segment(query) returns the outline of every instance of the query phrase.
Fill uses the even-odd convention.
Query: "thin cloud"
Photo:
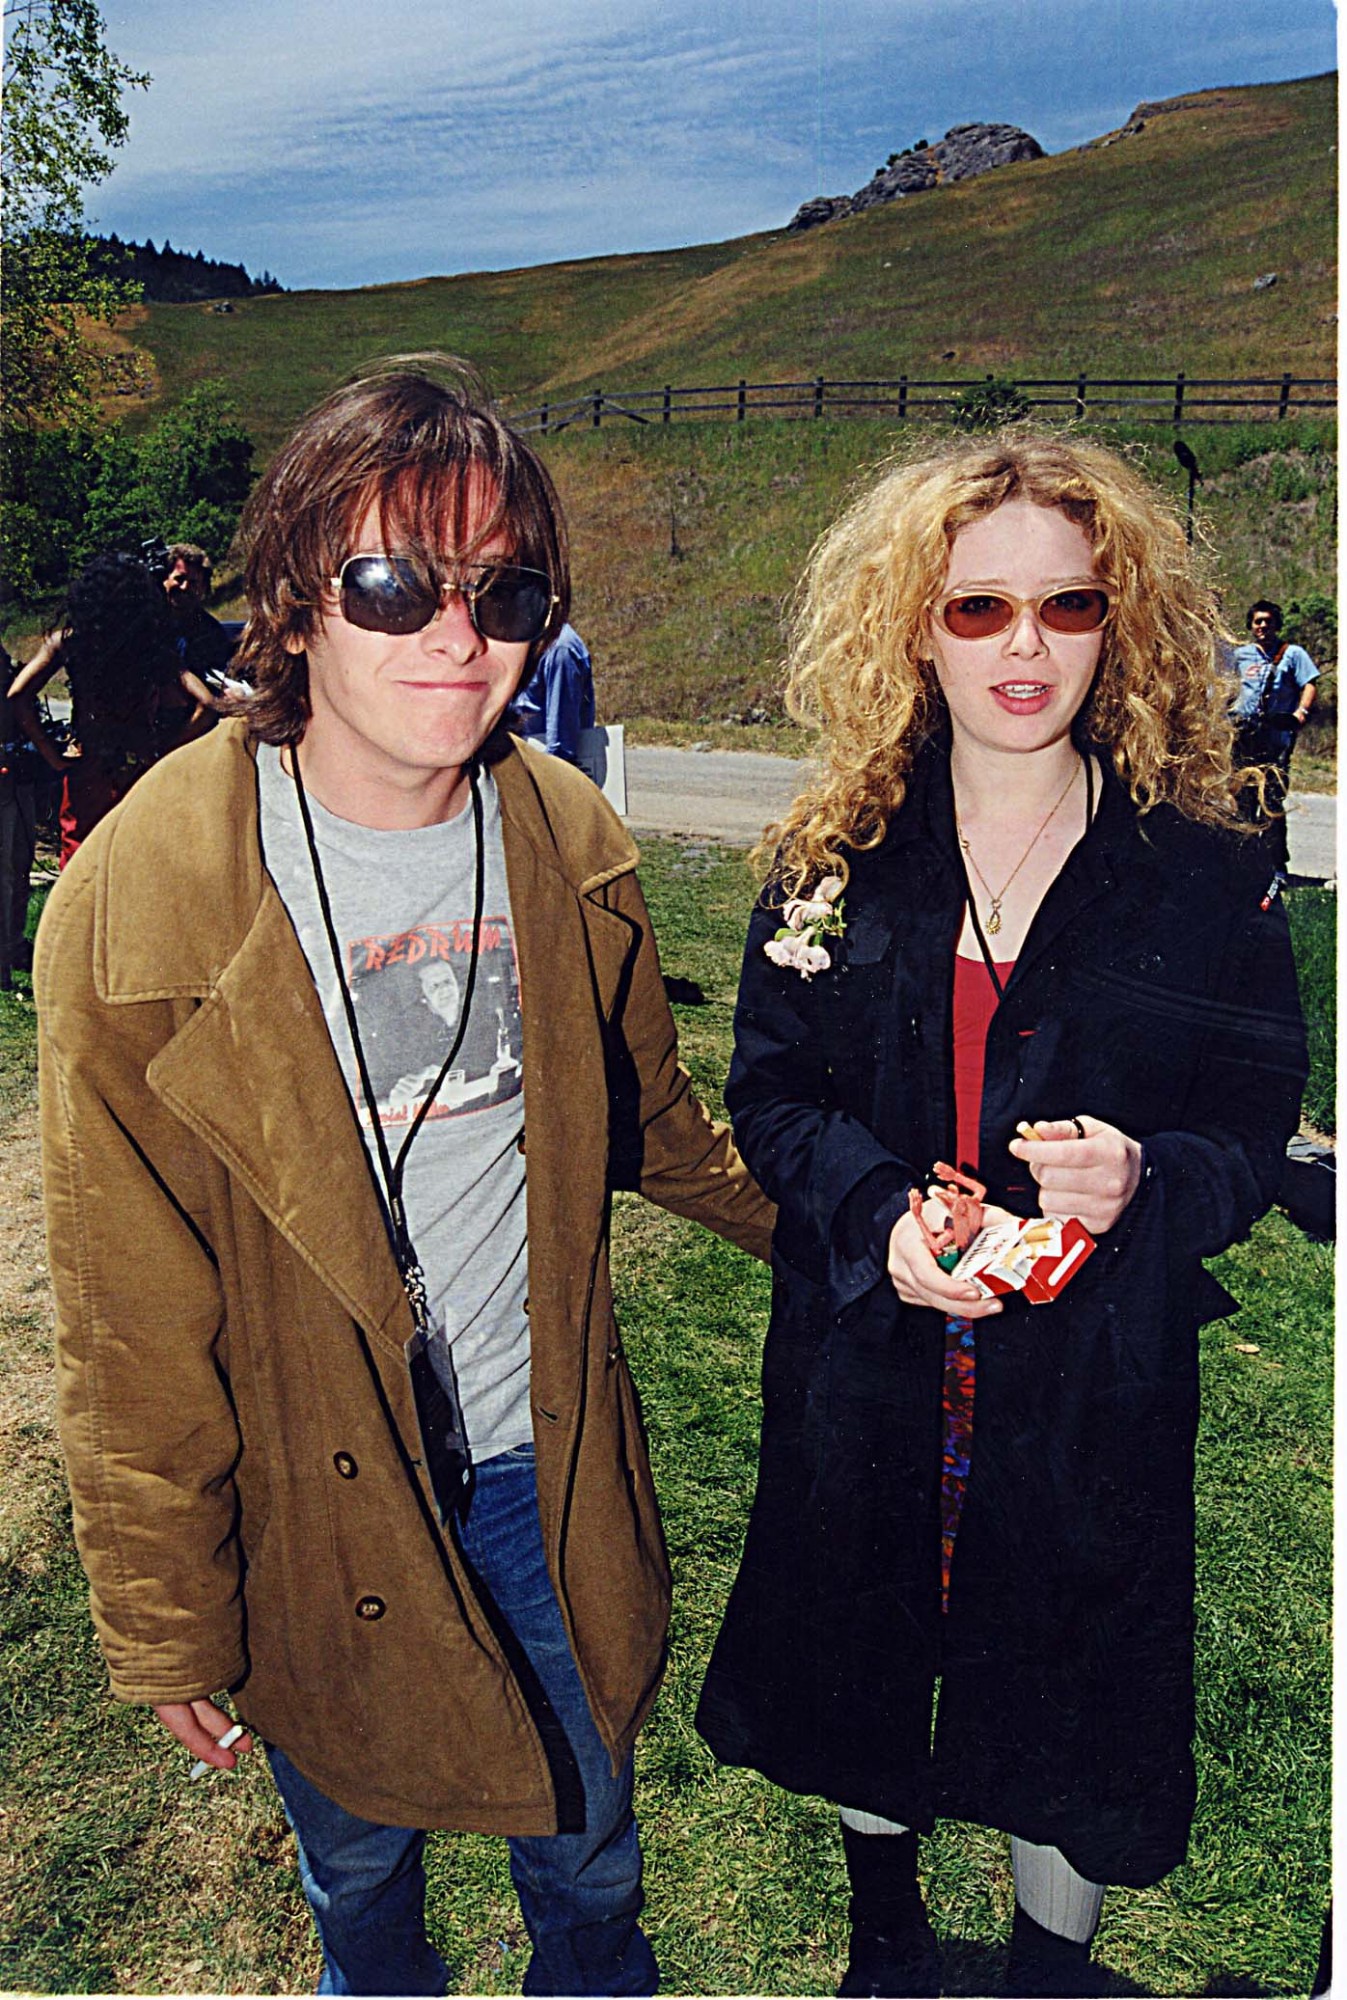
[[[288,285],[359,283],[712,239],[780,225],[809,194],[854,189],[890,150],[974,117],[1021,122],[1051,151],[1120,124],[1139,97],[1325,69],[1334,61],[1333,11],[1327,0],[1250,0],[1211,11],[1168,0],[878,0],[734,0],[712,19],[700,0],[501,0],[489,11],[418,0],[382,0],[377,13],[317,0],[220,0],[187,28],[164,0],[109,11],[109,40],[121,56],[153,72],[152,91],[132,102],[132,140],[91,205],[107,228],[172,240],[275,270]]]

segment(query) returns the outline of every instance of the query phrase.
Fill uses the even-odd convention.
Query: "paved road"
[[[805,762],[758,752],[722,751],[699,752],[658,746],[627,746],[628,823],[637,831],[681,834],[749,845],[756,841],[768,822],[782,813],[799,788],[808,767]],[[1307,879],[1336,881],[1336,795],[1293,793],[1288,801],[1291,872]],[[69,705],[53,699],[48,707],[68,715]]]
[[[628,823],[640,831],[685,834],[744,844],[754,842],[770,819],[780,814],[794,795],[808,766],[802,762],[757,752],[723,751],[700,752],[655,746],[627,746]],[[1336,796],[1292,793],[1289,803],[1289,842],[1293,874],[1324,881],[1336,880]]]

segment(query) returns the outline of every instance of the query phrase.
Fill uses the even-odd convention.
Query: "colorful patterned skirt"
[[[941,1555],[942,1611],[948,1612],[952,1560],[971,1464],[975,1378],[974,1322],[965,1318],[951,1317],[946,1320],[943,1395],[943,1440],[941,1486]]]

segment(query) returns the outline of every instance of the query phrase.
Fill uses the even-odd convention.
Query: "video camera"
[[[162,585],[171,572],[173,566],[168,546],[160,535],[142,541],[136,557],[153,583]]]

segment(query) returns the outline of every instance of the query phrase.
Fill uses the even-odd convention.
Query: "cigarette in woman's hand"
[[[1026,1120],[1022,1120],[1017,1123],[1015,1130],[1018,1136],[1033,1143],[1042,1141],[1042,1135],[1032,1123]]]
[[[234,1724],[217,1742],[217,1747],[223,1750],[229,1750],[246,1733],[244,1724]],[[195,1762],[189,1773],[189,1781],[198,1779],[212,1770],[220,1768],[202,1759]]]

